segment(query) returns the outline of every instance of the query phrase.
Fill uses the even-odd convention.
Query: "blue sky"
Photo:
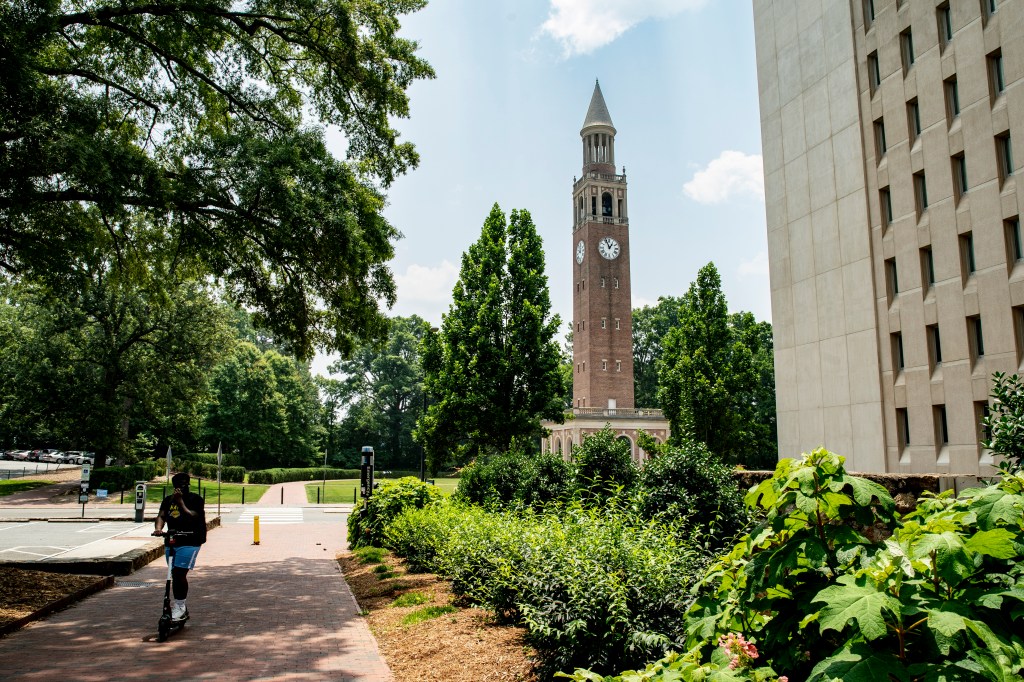
[[[752,10],[749,0],[432,0],[424,10],[404,18],[402,35],[420,43],[420,55],[432,63],[438,78],[411,87],[411,118],[396,123],[404,138],[418,146],[422,164],[389,188],[386,216],[403,233],[392,265],[400,298],[391,315],[417,314],[437,325],[449,306],[462,254],[476,238],[492,205],[529,210],[544,242],[553,306],[565,323],[571,320],[571,183],[582,172],[580,130],[597,78],[616,127],[616,162],[628,175],[634,308],[653,303],[662,295],[681,295],[703,265],[712,260],[720,270],[730,310],[750,310],[758,319],[771,320]]]

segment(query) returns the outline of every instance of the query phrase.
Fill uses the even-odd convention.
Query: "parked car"
[[[44,449],[39,452],[37,459],[41,462],[62,463],[65,461],[64,455],[61,451],[54,449]]]
[[[9,459],[16,461],[28,461],[29,459],[30,451],[26,450],[17,450],[15,451],[11,451],[8,453]]]
[[[65,453],[67,457],[66,461],[69,463],[79,464],[80,465],[87,462],[90,464],[94,464],[94,453],[81,451],[70,451]]]

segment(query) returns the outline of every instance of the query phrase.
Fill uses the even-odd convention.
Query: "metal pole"
[[[328,454],[326,446],[325,448],[324,462],[323,475],[323,479],[324,499],[326,496],[326,476],[327,460]],[[320,492],[318,489],[318,500],[317,504],[321,503],[320,502]]]
[[[242,490],[242,499],[241,504],[244,505],[245,503],[245,491],[246,489],[244,484],[243,483]]]
[[[281,503],[283,506],[284,500],[284,488],[282,483],[281,494]]]

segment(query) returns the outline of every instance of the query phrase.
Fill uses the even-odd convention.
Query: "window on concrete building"
[[[880,118],[874,121],[874,131],[876,150],[876,158],[880,161],[887,151],[885,132],[884,118]]]
[[[944,91],[946,100],[947,116],[949,124],[952,125],[953,121],[960,115],[960,102],[957,77],[954,75],[944,80]]]
[[[921,133],[920,111],[917,98],[916,97],[907,102],[907,114],[909,133],[909,140],[911,145],[915,144]]]
[[[914,174],[913,179],[916,206],[919,219],[928,208],[928,199],[926,179],[924,171],[920,171]]]
[[[1018,261],[1024,260],[1024,240],[1023,242],[1019,217],[1016,216],[1011,218],[1004,220],[1004,229],[1006,233],[1006,237],[1008,256],[1008,265],[1012,268],[1014,264]]]
[[[903,70],[905,76],[910,70],[915,62],[915,56],[913,42],[912,30],[909,27],[900,33],[900,41],[901,55]]]
[[[863,6],[865,30],[869,30],[873,25],[875,18],[874,0],[863,0]]]
[[[931,246],[927,246],[920,249],[920,253],[922,280],[922,288],[926,291],[935,284],[934,258]]]
[[[940,332],[938,324],[926,325],[926,336],[928,348],[930,364],[933,370],[942,365],[942,356]]]
[[[965,155],[961,152],[951,157],[951,167],[954,184],[954,191],[955,201],[959,202],[962,197],[967,193],[969,188]]]
[[[934,414],[936,444],[941,447],[949,444],[949,433],[947,417],[945,405],[933,405],[933,416]]]
[[[987,23],[993,16],[997,12],[998,6],[997,0],[980,0],[983,22]]]
[[[898,446],[901,451],[911,444],[908,412],[906,408],[897,408],[896,412]]]
[[[881,80],[880,67],[877,51],[876,51],[869,54],[867,58],[868,78],[869,78],[870,90],[872,95],[876,92],[880,85]]]
[[[898,277],[895,258],[885,259],[884,265],[887,291],[890,306],[894,302],[899,292]]]
[[[976,267],[973,233],[969,231],[960,235],[959,242],[962,269],[965,280],[975,273]]]
[[[984,339],[981,319],[980,315],[967,317],[967,327],[969,342],[969,347],[972,358],[975,362],[985,355]]]
[[[893,214],[891,194],[889,187],[880,188],[880,204],[882,224],[883,230],[888,228],[891,224],[893,219]]]
[[[890,340],[892,352],[892,362],[894,372],[899,373],[905,368],[905,362],[902,333],[900,332],[890,333]]]
[[[995,138],[997,155],[997,161],[999,168],[999,177],[1001,186],[1010,177],[1013,175],[1014,169],[1011,138],[1008,130]]]
[[[953,40],[953,32],[952,17],[950,9],[949,2],[944,2],[936,8],[936,13],[940,48],[943,49]]]
[[[1003,94],[1006,86],[1005,82],[1004,65],[1000,48],[987,55],[987,61],[991,98],[994,100]]]
[[[1016,357],[1018,368],[1024,361],[1024,306],[1014,306],[1012,310],[1013,327],[1015,344]]]

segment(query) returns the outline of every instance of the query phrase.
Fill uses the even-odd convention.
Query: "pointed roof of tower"
[[[595,80],[595,87],[583,126],[584,129],[594,125],[605,125],[614,128],[613,124],[598,81]]]

